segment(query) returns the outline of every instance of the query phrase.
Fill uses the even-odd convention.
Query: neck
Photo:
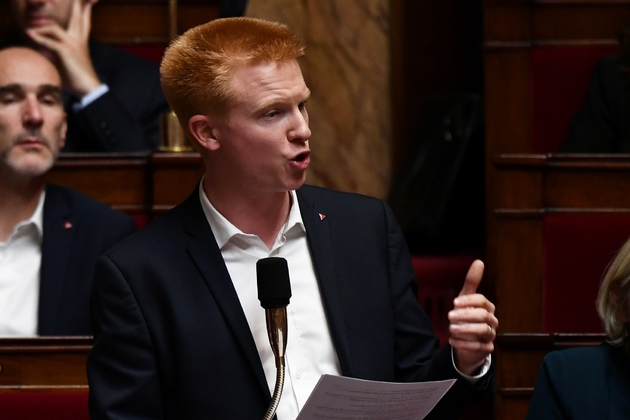
[[[209,187],[210,182],[204,182],[204,191],[209,200],[218,212],[244,233],[257,235],[267,246],[271,248],[281,228],[286,222],[291,206],[290,192],[286,191],[259,194],[257,195],[237,193],[233,191],[222,191],[216,188]]]
[[[35,179],[24,180],[20,179],[4,179],[7,177],[0,177],[0,242],[6,242],[17,224],[30,218],[36,209],[45,186],[45,181],[43,177],[39,177]]]

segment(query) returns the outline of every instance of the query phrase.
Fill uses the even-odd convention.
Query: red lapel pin
[[[327,216],[321,213],[319,213],[320,220],[324,220],[326,217]]]
[[[72,228],[72,226],[73,226],[71,222],[67,221],[64,223],[64,227],[67,229]]]

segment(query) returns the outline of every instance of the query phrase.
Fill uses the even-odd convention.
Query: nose
[[[309,127],[309,119],[308,114],[305,108],[303,108],[296,111],[293,120],[292,128],[289,133],[288,137],[291,142],[305,142],[309,140],[311,136],[311,131]]]
[[[43,114],[40,102],[35,98],[29,97],[25,102],[24,106],[23,115],[23,125],[26,127],[40,127],[43,123]]]

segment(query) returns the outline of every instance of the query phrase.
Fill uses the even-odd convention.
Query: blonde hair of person
[[[161,81],[164,93],[172,109],[177,116],[185,132],[189,134],[187,122],[193,115],[211,115],[218,118],[224,118],[235,99],[230,88],[231,75],[238,66],[264,64],[292,60],[304,55],[305,46],[292,29],[282,24],[254,18],[237,17],[217,19],[190,29],[171,43],[166,50],[160,66]]]
[[[628,339],[628,322],[630,315],[630,239],[621,248],[607,269],[598,293],[597,302],[597,309],[607,335],[607,340],[611,345],[618,346],[624,346],[626,351],[630,350]]]

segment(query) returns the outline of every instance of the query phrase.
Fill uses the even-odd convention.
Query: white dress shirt
[[[270,250],[257,235],[243,233],[226,219],[213,207],[200,186],[199,194],[203,209],[217,241],[253,336],[263,367],[269,388],[272,395],[275,385],[276,373],[275,360],[268,338],[264,310],[261,306],[257,296],[256,262],[260,259],[273,256],[286,258],[288,264],[292,295],[287,310],[288,333],[285,359],[286,373],[283,391],[277,411],[278,420],[291,420],[296,418],[322,374],[340,375],[341,371],[328,326],[319,289],[295,192],[291,191],[292,205],[288,218]]]
[[[40,281],[41,247],[43,235],[43,208],[45,193],[42,193],[36,209],[30,218],[18,224],[6,242],[0,244],[0,336],[37,336],[37,325]]]
[[[107,84],[102,84],[81,98],[80,101],[73,103],[72,107],[74,112],[78,112],[102,96],[110,90]]]

